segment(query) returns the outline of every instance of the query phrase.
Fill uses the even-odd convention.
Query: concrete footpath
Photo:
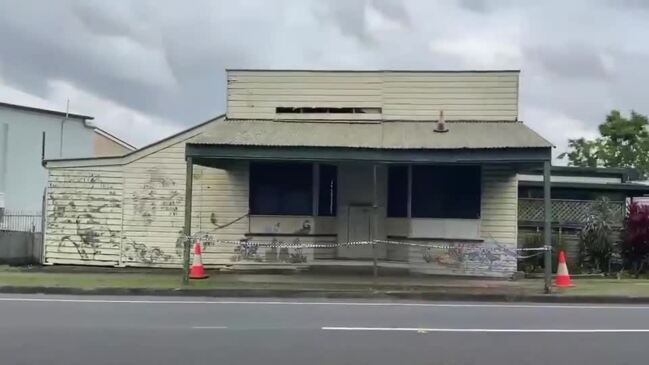
[[[94,269],[67,267],[34,268],[30,269],[20,268],[0,267],[0,293],[47,294],[187,296],[222,297],[340,298],[377,299],[398,299],[440,301],[476,301],[582,303],[649,303],[649,281],[641,279],[576,279],[577,288],[565,290],[556,290],[551,294],[543,294],[543,281],[539,279],[505,280],[450,277],[433,277],[383,276],[376,278],[366,275],[336,275],[295,273],[291,274],[262,274],[210,272],[209,279],[193,281],[187,286],[182,285],[180,272],[175,270],[136,270]]]

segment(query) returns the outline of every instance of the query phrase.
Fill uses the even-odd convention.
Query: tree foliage
[[[649,132],[647,128],[649,121],[647,116],[632,111],[629,118],[625,118],[618,110],[613,110],[607,116],[605,122],[599,125],[600,137],[590,140],[584,138],[570,139],[568,145],[570,150],[561,154],[558,158],[567,158],[570,166],[597,167],[632,167],[638,169],[642,177],[647,177],[649,173]]]
[[[624,223],[623,237],[621,248],[621,253],[626,262],[630,263],[637,275],[642,267],[642,263],[649,255],[649,205],[641,205],[634,201],[628,208]]]
[[[615,219],[615,214],[608,198],[604,197],[595,201],[589,214],[580,235],[580,247],[582,263],[594,268],[598,273],[607,270],[609,261],[614,251],[614,236],[613,223]]]

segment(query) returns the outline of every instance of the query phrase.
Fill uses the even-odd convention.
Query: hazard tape
[[[464,248],[487,251],[492,251],[513,250],[523,252],[530,252],[551,250],[550,246],[527,248],[488,247],[480,246],[475,246],[466,243],[452,244],[431,244],[401,241],[382,240],[366,241],[334,242],[316,242],[312,243],[298,242],[290,242],[274,240],[270,241],[230,240],[215,240],[204,236],[200,237],[192,236],[190,240],[210,245],[232,245],[246,247],[281,248],[332,248],[350,246],[359,246],[381,244],[394,245],[412,247],[418,247],[428,249],[440,249],[444,250]]]

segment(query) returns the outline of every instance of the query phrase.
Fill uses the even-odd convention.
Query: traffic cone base
[[[575,286],[571,279],[567,268],[565,256],[564,252],[560,251],[558,262],[557,273],[555,280],[555,286],[561,288],[567,288]]]
[[[195,244],[193,260],[190,272],[189,279],[204,279],[209,277],[205,272],[202,262],[202,254],[200,245],[201,244],[197,243]]]

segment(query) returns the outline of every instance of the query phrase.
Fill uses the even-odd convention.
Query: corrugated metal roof
[[[255,120],[227,120],[214,124],[214,128],[190,142],[197,144],[256,146],[329,147],[388,149],[474,149],[497,148],[535,148],[552,147],[551,143],[520,122],[447,122],[449,132],[443,133],[434,132],[435,122],[400,122],[394,121],[379,123],[339,122],[326,122]]]

